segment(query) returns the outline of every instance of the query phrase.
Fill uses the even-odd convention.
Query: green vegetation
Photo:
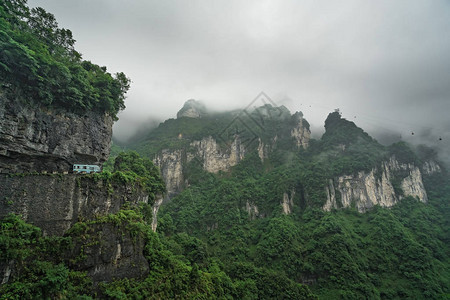
[[[2,252],[0,263],[12,261],[19,275],[0,287],[0,299],[62,298],[79,299],[90,299],[97,296],[115,299],[171,299],[175,298],[188,299],[196,298],[205,299],[213,298],[230,299],[271,299],[277,296],[288,299],[316,299],[306,286],[296,283],[282,274],[248,265],[233,265],[232,276],[224,271],[225,267],[220,261],[210,256],[204,242],[185,233],[175,234],[169,237],[152,232],[141,207],[134,209],[124,209],[115,214],[102,217],[92,221],[77,223],[66,233],[65,237],[43,237],[39,229],[22,221],[18,216],[10,215],[1,221],[0,248]],[[74,270],[88,258],[88,252],[97,247],[101,247],[101,243],[98,239],[101,232],[96,228],[100,224],[112,224],[121,232],[129,234],[145,241],[144,256],[150,266],[148,275],[140,279],[132,279],[126,278],[107,283],[102,281],[96,288],[85,274]]]
[[[195,178],[189,187],[160,209],[158,231],[166,237],[170,237],[186,233],[203,241],[211,256],[223,262],[225,271],[233,281],[240,280],[245,281],[248,289],[259,285],[252,279],[263,275],[253,276],[259,271],[274,272],[280,276],[308,285],[321,299],[384,299],[399,298],[438,299],[447,297],[449,292],[449,212],[448,208],[450,180],[447,172],[423,178],[429,194],[429,204],[424,204],[411,197],[406,197],[391,210],[377,207],[362,215],[353,209],[330,212],[320,210],[326,198],[325,189],[328,179],[337,176],[371,170],[394,155],[400,163],[411,163],[419,166],[431,157],[426,154],[432,150],[420,147],[417,155],[406,143],[398,143],[386,148],[379,144],[353,123],[341,118],[338,113],[332,113],[326,121],[327,131],[320,141],[311,141],[311,147],[306,151],[291,152],[292,145],[273,149],[267,160],[262,164],[256,152],[247,153],[246,158],[228,173],[208,174],[194,166],[186,165],[188,178]],[[291,190],[295,191],[293,200],[295,204],[291,215],[283,215],[280,203],[284,192],[291,198]],[[392,180],[398,196],[403,194],[399,180],[407,175],[400,172]],[[257,206],[258,214],[247,212],[249,206]],[[285,130],[281,124],[278,133]],[[239,276],[234,272],[241,270]]]
[[[380,145],[354,124],[333,113],[326,121],[327,131],[321,140],[312,140],[308,150],[297,150],[289,131],[295,120],[284,117],[277,119],[263,119],[270,127],[263,141],[270,142],[269,135],[278,135],[278,140],[266,160],[261,161],[255,148],[250,146],[243,160],[229,171],[212,174],[205,172],[198,161],[184,162],[183,176],[190,181],[186,189],[160,208],[157,232],[151,231],[152,212],[149,204],[132,207],[127,203],[118,213],[76,223],[62,238],[43,238],[38,229],[11,215],[3,221],[2,228],[16,228],[0,235],[1,264],[13,260],[19,268],[9,283],[0,287],[0,294],[10,297],[16,293],[22,297],[85,297],[165,299],[169,298],[280,299],[394,299],[398,298],[445,299],[449,294],[449,220],[450,180],[447,172],[423,177],[429,200],[426,205],[408,196],[391,209],[376,207],[362,215],[353,208],[325,213],[321,208],[326,200],[325,189],[330,178],[380,168],[380,163],[394,155],[399,162],[421,166],[434,152],[424,146],[416,152],[403,142],[387,147]],[[94,285],[79,268],[98,247],[104,247],[104,233],[114,229],[122,238],[129,236],[134,245],[144,245],[143,255],[149,266],[149,272],[142,278],[124,278]],[[135,148],[151,156],[165,147],[190,151],[190,141],[210,135],[219,139],[216,126],[233,120],[233,113],[196,119],[188,118],[167,121],[149,134],[150,140],[142,140]],[[140,184],[153,196],[164,193],[164,186],[158,170],[148,158],[141,157],[135,152],[122,152],[116,147],[114,157],[108,162],[110,172],[89,175],[110,184]],[[399,170],[391,180],[397,195],[402,195],[401,180],[406,175]],[[294,201],[291,214],[285,215],[280,204],[285,193]],[[242,123],[229,130],[241,130]],[[259,125],[255,123],[251,129],[256,131]],[[244,136],[255,133],[247,129]],[[225,137],[222,147],[229,141]],[[36,278],[42,279],[38,286]]]
[[[102,67],[81,59],[81,54],[74,49],[75,41],[70,30],[59,28],[54,16],[41,8],[28,9],[26,0],[0,0],[0,73],[1,89],[12,98],[23,98],[28,104],[42,107],[59,108],[78,113],[93,111],[110,114],[113,118],[117,119],[117,113],[125,108],[124,101],[126,93],[130,85],[130,80],[122,73],[118,73],[113,76],[106,71],[106,67]]]
[[[157,194],[161,195],[165,193],[165,185],[161,177],[159,169],[154,165],[152,161],[146,158],[141,158],[137,152],[131,151],[133,152],[121,152],[115,159],[113,177],[126,182],[131,178],[139,181],[149,195],[151,199],[154,199]]]
[[[184,118],[166,120],[130,148],[138,152],[122,152],[115,146],[103,173],[87,175],[88,180],[103,180],[109,192],[114,193],[113,185],[141,186],[150,195],[149,203],[133,207],[127,202],[117,213],[77,222],[63,237],[44,237],[40,229],[23,221],[19,216],[9,215],[0,220],[0,268],[13,270],[7,283],[0,285],[0,299],[89,299],[97,297],[117,299],[316,299],[448,299],[450,294],[450,209],[450,177],[446,171],[423,177],[429,198],[427,205],[411,197],[405,197],[392,209],[376,207],[363,215],[352,209],[325,212],[321,209],[326,200],[325,189],[330,178],[375,170],[379,177],[380,163],[394,156],[401,163],[420,166],[427,160],[437,158],[434,150],[421,146],[415,151],[403,141],[385,148],[353,123],[341,118],[339,112],[330,113],[325,123],[326,132],[320,140],[311,140],[308,150],[297,149],[290,132],[299,115],[290,116],[285,108],[266,105],[252,111],[202,115],[200,119]],[[90,111],[109,114],[115,118],[124,105],[123,100],[131,82],[122,72],[111,76],[105,68],[83,60],[74,47],[75,42],[69,30],[59,28],[53,15],[40,8],[28,9],[26,0],[0,0],[0,92],[33,106],[67,110],[80,114]],[[180,149],[185,153],[194,153],[190,142],[212,136],[224,150],[239,135],[246,149],[245,159],[229,171],[210,174],[204,171],[198,161],[184,162],[183,175],[190,181],[186,189],[161,208],[156,233],[151,230],[152,204],[156,196],[165,194],[165,186],[158,169],[150,160],[163,149]],[[95,253],[108,253],[108,234],[131,241],[148,265],[148,272],[141,278],[125,278],[94,284],[89,276],[81,271]],[[401,181],[405,174],[398,170],[391,179],[396,195],[403,195]],[[257,153],[258,139],[271,148],[269,155],[262,163]],[[285,215],[280,204],[285,193],[294,204],[289,215]],[[6,205],[13,205],[6,196],[2,201]]]
[[[0,220],[0,265],[9,265],[13,272],[14,280],[6,284],[0,285],[0,299],[38,299],[71,298],[80,297],[85,295],[92,284],[86,274],[69,269],[63,261],[62,253],[71,247],[71,239],[68,237],[43,237],[40,229],[24,222],[19,216],[9,215]]]
[[[95,173],[88,175],[96,181],[103,180],[110,191],[113,192],[113,184],[120,185],[131,184],[140,186],[149,196],[149,203],[152,204],[158,195],[163,196],[166,191],[165,184],[161,176],[160,171],[149,159],[140,157],[136,152],[132,151],[128,152],[121,152],[115,157],[108,161],[109,166],[100,173]],[[107,169],[112,170],[112,172]]]
[[[212,257],[216,257],[224,263],[224,271],[234,280],[245,280],[249,286],[257,286],[250,274],[257,271],[272,272],[295,281],[308,284],[314,293],[324,299],[348,299],[369,298],[374,299],[409,298],[432,299],[444,298],[449,292],[448,253],[449,221],[449,181],[441,182],[437,189],[429,186],[430,194],[429,204],[424,204],[411,197],[405,198],[391,210],[377,207],[363,215],[352,209],[332,212],[327,212],[309,207],[301,208],[302,199],[295,196],[294,202],[301,205],[294,206],[292,215],[282,215],[280,206],[281,194],[276,192],[277,183],[273,183],[265,190],[263,183],[266,176],[259,178],[247,178],[244,183],[232,178],[210,177],[209,181],[205,181],[184,191],[161,209],[158,231],[166,237],[172,237],[185,232],[203,241]],[[246,202],[256,204],[259,210],[259,217],[252,219],[246,209]],[[245,267],[247,271],[237,276],[234,269]]]

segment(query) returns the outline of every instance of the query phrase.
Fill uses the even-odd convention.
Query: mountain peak
[[[343,144],[347,145],[358,141],[361,142],[361,140],[371,143],[375,141],[365,132],[360,128],[353,122],[343,118],[338,110],[336,110],[328,115],[327,119],[325,121],[325,132],[322,138],[325,142],[333,144]]]
[[[177,116],[177,118],[185,117],[194,118],[200,118],[205,115],[206,115],[206,109],[205,105],[201,102],[193,99],[190,99],[185,102],[182,108],[178,111]]]

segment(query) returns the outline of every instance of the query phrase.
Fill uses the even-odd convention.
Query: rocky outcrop
[[[297,148],[301,148],[305,149],[309,146],[309,142],[311,134],[310,130],[309,129],[309,125],[303,118],[303,114],[300,112],[296,112],[292,117],[294,120],[294,126],[291,130],[291,135],[295,140]]]
[[[19,214],[27,222],[41,228],[44,235],[67,235],[73,226],[91,221],[90,230],[79,239],[72,239],[71,253],[61,253],[61,257],[67,257],[67,262],[73,269],[87,272],[92,278],[94,282],[125,278],[139,277],[148,272],[148,263],[143,255],[144,241],[141,236],[134,236],[127,227],[108,222],[97,222],[100,217],[117,213],[126,202],[135,207],[140,202],[149,203],[149,197],[140,184],[131,182],[92,175],[63,174],[71,170],[74,163],[101,165],[109,157],[113,119],[109,116],[91,112],[81,115],[60,110],[44,109],[23,104],[19,99],[8,100],[0,93],[0,218],[10,213]],[[21,267],[16,260],[0,261],[1,284],[6,283],[15,276]]]
[[[109,223],[90,224],[85,232],[78,235],[74,234],[72,237],[74,246],[67,255],[72,258],[67,262],[71,268],[78,271],[87,272],[94,282],[110,281],[125,278],[136,278],[148,273],[149,267],[148,263],[143,254],[143,250],[145,245],[144,239],[139,235],[135,235],[126,228],[128,224],[124,223],[121,224]]]
[[[284,192],[283,197],[281,204],[283,212],[283,214],[284,214],[288,215],[292,213],[293,205],[294,207],[294,201],[295,191],[296,190],[292,189],[289,197],[288,193]]]
[[[255,203],[251,203],[247,200],[246,204],[245,209],[247,212],[250,219],[253,220],[260,216],[259,210]]]
[[[216,173],[220,171],[226,171],[237,164],[244,158],[245,154],[245,149],[240,140],[239,137],[235,137],[235,138],[228,149],[224,149],[220,148],[216,141],[210,136],[206,137],[199,141],[195,141],[189,144],[197,150],[195,154],[203,163],[203,169],[207,171],[212,173]]]
[[[155,157],[153,161],[155,165],[159,167],[162,176],[166,185],[167,194],[170,197],[181,191],[182,187],[184,183],[183,171],[183,167],[182,163],[184,159],[183,158],[185,155],[185,151],[181,149],[171,150],[166,149],[161,151],[161,153]]]
[[[422,168],[424,175],[429,175],[442,172],[441,167],[434,161],[427,161],[423,164]]]
[[[257,149],[259,158],[263,161],[268,157],[268,145],[265,145],[259,137],[258,140],[258,147]]]
[[[323,208],[326,211],[339,208],[346,208],[354,205],[359,212],[364,212],[376,205],[384,207],[391,207],[397,203],[402,197],[411,196],[418,198],[422,202],[427,202],[427,195],[422,180],[422,175],[418,167],[411,164],[403,164],[398,162],[394,156],[389,161],[383,162],[380,169],[375,168],[369,172],[360,172],[356,175],[345,175],[329,180],[326,190],[327,200]],[[395,182],[400,183],[395,186]]]
[[[206,115],[206,107],[200,102],[193,99],[189,99],[191,100],[186,101],[183,107],[177,114],[177,118],[185,117],[192,118],[200,118],[205,115]]]
[[[46,235],[62,235],[79,220],[92,220],[99,216],[110,214],[118,212],[122,205],[126,202],[136,205],[141,202],[149,203],[148,195],[138,185],[130,183],[125,185],[110,183],[103,180],[95,180],[91,175],[38,175],[12,176],[0,174],[1,197],[0,202],[0,218],[10,213],[20,214],[25,221],[41,228]]]
[[[227,171],[245,157],[245,149],[238,136],[236,137],[229,147],[222,148],[218,145],[217,141],[210,136],[190,143],[190,151],[183,149],[170,150],[166,149],[161,151],[152,161],[160,168],[162,176],[165,182],[169,198],[181,191],[185,184],[185,179],[183,175],[183,171],[184,163],[188,163],[195,159],[203,168],[206,172],[216,173],[220,171]]]
[[[21,104],[18,99],[10,100],[0,94],[0,173],[11,173],[41,171],[70,171],[73,163],[94,164],[101,164],[108,159],[111,141],[113,120],[110,116],[90,112],[81,116],[71,113],[40,108],[33,108]]]
[[[157,198],[155,201],[155,202],[152,207],[152,220],[151,227],[153,232],[156,232],[157,226],[157,214],[161,205],[163,202],[163,197],[157,197]]]
[[[259,107],[246,109],[242,111],[233,111],[227,116],[234,116],[228,129],[232,130],[231,125],[236,126],[236,130],[241,126],[240,131],[235,131],[219,142],[211,136],[205,136],[200,139],[187,141],[181,133],[178,138],[184,142],[183,146],[177,149],[163,149],[154,157],[153,161],[160,169],[168,191],[168,198],[173,197],[189,184],[189,178],[185,178],[185,173],[186,164],[195,161],[207,172],[216,173],[229,170],[243,160],[246,154],[255,150],[262,161],[267,159],[279,140],[293,140],[298,148],[306,149],[309,145],[310,135],[309,125],[301,112],[296,112],[293,116],[285,106],[273,106],[269,103]],[[177,114],[177,118],[187,117],[192,118],[199,118],[207,114],[205,106],[200,102],[193,100],[188,100]],[[216,120],[224,117],[219,113]],[[219,133],[224,128],[217,128]],[[240,137],[236,132],[243,132]],[[247,132],[251,137],[245,136]],[[224,136],[223,131],[219,136]],[[253,141],[259,141],[256,145]]]

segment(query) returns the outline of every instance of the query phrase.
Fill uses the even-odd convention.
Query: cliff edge
[[[18,99],[9,99],[0,92],[0,173],[17,173],[38,171],[59,172],[71,170],[73,163],[95,164],[102,165],[108,158],[111,141],[113,120],[110,115],[91,112],[80,115],[60,110],[53,110],[46,108],[33,107]]]

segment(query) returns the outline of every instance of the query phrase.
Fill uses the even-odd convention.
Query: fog
[[[339,107],[344,117],[354,122],[382,142],[388,143],[401,139],[417,144],[424,143],[443,149],[448,156],[450,133],[450,2],[445,0],[381,1],[174,1],[65,0],[31,0],[29,5],[43,7],[55,15],[61,27],[71,29],[77,42],[76,46],[84,58],[108,67],[110,73],[122,71],[132,79],[125,110],[119,116],[120,120],[114,126],[114,138],[124,141],[153,122],[174,117],[185,101],[192,98],[203,101],[210,109],[221,110],[243,108],[263,90],[275,103],[288,107],[292,112],[300,110],[312,125],[313,134],[318,137],[323,131],[323,123],[328,113]]]

